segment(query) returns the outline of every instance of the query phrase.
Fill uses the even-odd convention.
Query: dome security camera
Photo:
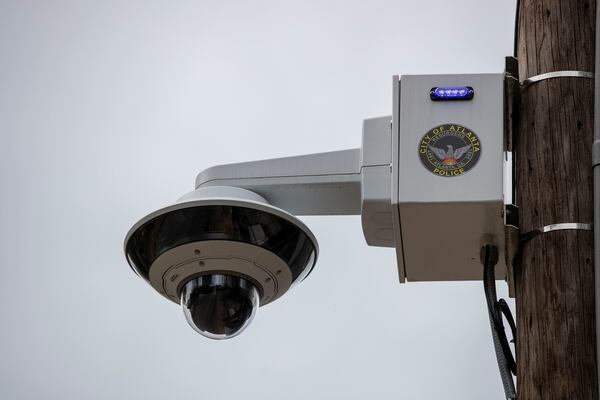
[[[297,218],[285,211],[271,205],[260,195],[241,188],[216,186],[197,189],[170,206],[152,213],[136,223],[127,235],[125,242],[125,252],[130,264],[138,275],[146,280],[161,294],[170,300],[181,304],[188,323],[199,333],[213,339],[231,338],[242,332],[252,319],[259,305],[266,305],[283,295],[288,289],[308,275],[314,266],[318,251],[317,242],[311,231]]]
[[[258,307],[273,302],[306,277],[313,269],[319,251],[315,235],[294,215],[360,215],[364,236],[368,245],[395,248],[400,281],[436,281],[481,280],[482,272],[478,260],[481,239],[486,235],[496,238],[500,255],[496,279],[508,279],[511,289],[512,275],[506,271],[511,258],[504,241],[508,236],[503,188],[504,116],[503,102],[506,73],[462,75],[415,75],[402,77],[402,92],[398,76],[393,81],[393,115],[364,120],[361,148],[332,152],[217,166],[201,172],[196,179],[196,189],[172,205],[149,214],[133,226],[125,240],[125,253],[131,267],[156,290],[169,300],[182,305],[187,320],[196,331],[209,338],[220,339],[233,337],[247,327]],[[451,97],[464,92],[469,96]]]
[[[124,248],[127,259],[133,270],[163,296],[182,306],[187,322],[199,333],[214,340],[235,337],[246,328],[254,316],[257,308],[273,302],[301,281],[312,271],[318,255],[317,241],[313,233],[296,215],[363,215],[363,231],[370,245],[394,247],[391,204],[389,198],[390,188],[376,183],[389,181],[390,167],[390,116],[365,121],[365,136],[369,137],[361,149],[357,149],[211,167],[197,175],[195,190],[182,197],[174,204],[149,214],[134,225],[126,236]],[[381,201],[380,196],[388,196],[388,202]]]

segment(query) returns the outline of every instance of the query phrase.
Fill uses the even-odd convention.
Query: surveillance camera
[[[134,225],[127,234],[124,246],[126,257],[133,270],[163,296],[172,301],[181,304],[187,321],[200,334],[213,339],[231,338],[242,332],[248,325],[259,307],[273,302],[306,277],[313,269],[318,253],[317,241],[311,230],[294,215],[361,215],[366,239],[370,245],[394,247],[393,214],[389,198],[391,141],[390,116],[366,120],[363,148],[210,167],[197,175],[195,189],[174,204],[147,215]]]
[[[511,280],[506,260],[510,258],[503,241],[508,237],[504,219],[510,214],[505,211],[503,187],[504,171],[504,100],[505,73],[492,74],[403,76],[401,86],[398,76],[393,79],[393,115],[368,119],[363,122],[362,147],[354,149],[216,166],[197,174],[195,190],[172,205],[152,213],[134,225],[125,239],[125,253],[132,268],[166,298],[182,305],[186,318],[195,330],[212,339],[230,338],[238,334],[248,325],[258,307],[274,301],[307,276],[313,268],[318,251],[315,236],[295,215],[360,215],[363,233],[368,245],[395,248],[399,281],[428,281],[481,280],[481,270],[478,254],[482,236],[489,235],[497,239],[500,258],[496,278]]]
[[[200,334],[213,339],[224,339],[236,336],[246,328],[255,314],[257,308],[276,300],[297,283],[303,280],[313,269],[318,251],[317,242],[311,231],[298,219],[291,214],[268,203],[262,196],[242,188],[214,186],[198,189],[183,197],[174,204],[150,214],[135,224],[126,236],[124,248],[129,263],[136,273],[169,300],[181,304],[188,323]]]

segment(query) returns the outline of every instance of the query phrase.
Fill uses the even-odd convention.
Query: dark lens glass
[[[138,228],[129,239],[126,248],[127,257],[131,265],[143,278],[148,279],[150,266],[163,253],[177,246],[193,242],[207,240],[225,240],[238,241],[256,245],[272,252],[284,260],[290,268],[293,281],[305,277],[313,266],[315,254],[315,246],[306,234],[294,224],[278,216],[260,210],[231,206],[200,206],[175,210],[156,217]]]
[[[184,285],[181,296],[181,303],[188,323],[198,332],[207,337],[214,339],[224,339],[233,337],[242,332],[252,319],[259,304],[259,293],[253,284],[241,277],[219,274],[214,274],[198,277],[191,280]]]

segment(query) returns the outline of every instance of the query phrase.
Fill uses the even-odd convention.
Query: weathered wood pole
[[[562,230],[537,236],[521,248],[521,255],[515,268],[517,328],[517,387],[519,400],[598,399],[596,364],[593,245],[593,233],[588,231]],[[593,79],[563,77],[540,81],[522,90],[516,142],[516,195],[519,208],[522,233],[550,224],[572,222],[589,223],[593,221],[591,150],[593,138]],[[521,0],[518,18],[517,55],[521,80],[543,73],[570,70],[594,72],[595,15],[596,0]]]

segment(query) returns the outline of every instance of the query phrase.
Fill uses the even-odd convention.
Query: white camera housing
[[[195,190],[171,205],[150,214],[134,225],[125,238],[125,252],[132,268],[166,298],[179,303],[183,286],[195,277],[216,274],[241,277],[253,284],[260,293],[260,306],[274,301],[307,276],[314,266],[318,251],[317,241],[312,233],[295,215],[361,215],[363,233],[369,246],[395,247],[400,281],[482,280],[479,251],[483,241],[496,244],[501,255],[496,274],[497,280],[508,277],[505,256],[505,157],[506,153],[504,96],[506,73],[492,74],[406,76],[393,79],[393,115],[364,120],[362,148],[211,167],[197,175]],[[467,93],[465,98],[445,98],[456,93]]]
[[[131,265],[138,274],[147,280],[154,289],[170,300],[179,303],[182,286],[191,278],[202,275],[222,273],[244,277],[254,283],[260,293],[260,304],[264,305],[280,297],[295,283],[300,281],[310,273],[316,261],[318,250],[317,241],[310,229],[300,220],[287,212],[271,205],[260,195],[238,187],[214,186],[198,189],[185,195],[172,205],[153,212],[136,223],[127,234],[125,250]],[[178,235],[173,233],[173,242],[165,241],[163,251],[152,255],[144,266],[140,261],[141,257],[136,254],[137,241],[145,243],[149,240],[143,236],[144,230],[158,233],[159,229],[149,224],[164,225],[156,221],[161,218],[186,218],[175,213],[187,212],[188,216],[203,213],[214,209],[229,213],[236,211],[250,213],[264,224],[247,225],[248,242],[243,241],[243,237],[235,237],[237,228],[226,222],[222,227],[196,226]],[[286,223],[293,236],[291,245],[296,252],[289,257],[282,253],[288,249],[269,245],[269,240],[263,226],[271,220],[279,226]],[[150,247],[152,251],[161,245],[156,244]],[[248,218],[247,214],[239,217]]]

